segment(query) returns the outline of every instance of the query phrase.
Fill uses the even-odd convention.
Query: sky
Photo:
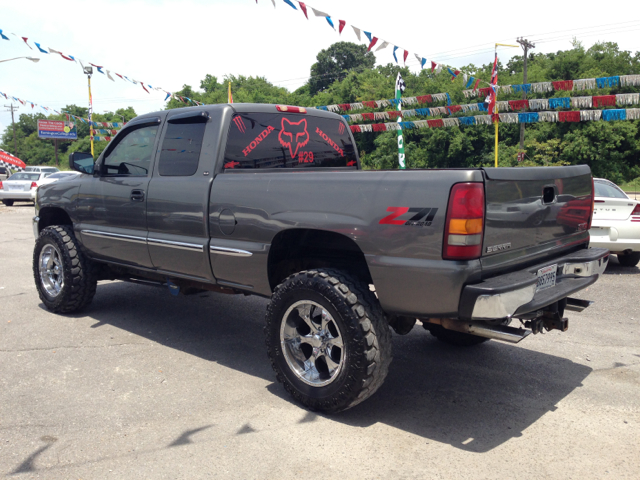
[[[177,91],[185,84],[197,88],[207,73],[221,79],[227,74],[264,77],[273,84],[294,90],[306,82],[318,52],[341,40],[365,44],[366,38],[359,42],[351,26],[370,32],[391,46],[375,52],[378,64],[392,63],[393,44],[410,51],[407,66],[416,71],[421,68],[413,54],[453,66],[490,64],[495,42],[515,44],[516,37],[523,37],[537,44],[534,52],[547,53],[570,48],[574,36],[587,48],[598,41],[617,42],[622,50],[640,51],[640,10],[634,0],[616,1],[603,16],[595,11],[596,4],[541,0],[527,5],[509,0],[438,2],[419,0],[311,0],[307,5],[332,16],[336,28],[335,32],[323,17],[316,17],[310,8],[306,19],[296,0],[291,0],[297,11],[282,0],[262,0],[112,0],[108,2],[90,2],[83,0],[56,2],[38,0],[16,1],[3,0],[0,28],[10,41],[0,39],[0,92],[58,110],[68,104],[88,106],[87,80],[79,64],[64,60],[57,54],[40,54],[33,42],[109,69],[115,82],[96,72],[92,79],[94,111],[100,113],[130,106],[139,114],[164,109],[166,95],[158,91],[145,92],[141,87],[114,77],[113,71],[168,91]],[[0,133],[11,123],[11,115],[4,106],[12,103],[0,97]],[[506,62],[512,55],[521,55],[521,48],[499,47],[500,61]],[[24,56],[41,58],[37,63],[22,59],[5,62],[1,60]],[[16,114],[37,112],[14,101],[20,107]],[[336,30],[341,19],[347,22],[341,36]],[[19,37],[28,37],[32,50]]]

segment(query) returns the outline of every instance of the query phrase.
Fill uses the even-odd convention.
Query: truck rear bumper
[[[508,318],[536,311],[556,302],[594,283],[605,270],[609,257],[609,250],[593,248],[578,251],[560,258],[519,271],[491,278],[477,284],[464,286],[459,307],[459,318],[467,320],[484,320]],[[537,274],[539,269],[551,265],[557,265],[555,286],[544,290],[536,291],[538,278]]]

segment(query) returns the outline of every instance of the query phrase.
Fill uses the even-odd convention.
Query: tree
[[[371,52],[367,52],[367,47],[363,45],[359,45],[349,42],[338,42],[325,49],[320,51],[317,56],[317,62],[311,66],[311,77],[309,81],[309,93],[312,95],[324,90],[336,81],[339,81],[345,78],[348,72],[353,71],[359,72],[372,69],[375,64],[375,55]]]

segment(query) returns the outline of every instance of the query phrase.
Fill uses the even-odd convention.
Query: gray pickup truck
[[[277,105],[235,104],[178,109],[139,116],[124,127],[95,162],[91,155],[72,153],[69,165],[85,175],[39,188],[33,225],[36,238],[32,269],[41,301],[51,312],[73,313],[90,304],[99,280],[121,280],[162,286],[173,294],[209,291],[270,297],[265,328],[267,350],[277,378],[294,398],[311,409],[334,413],[352,407],[372,395],[383,384],[391,359],[391,330],[406,335],[418,321],[442,342],[471,346],[493,338],[516,343],[532,332],[569,327],[563,311],[584,309],[590,302],[568,297],[595,282],[607,266],[608,250],[587,248],[593,207],[593,181],[588,166],[536,168],[484,168],[390,171],[363,171],[349,126],[341,116],[319,110]]]

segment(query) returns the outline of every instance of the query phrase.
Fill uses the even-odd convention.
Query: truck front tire
[[[289,277],[276,288],[267,310],[265,332],[268,354],[278,380],[295,399],[311,410],[333,413],[351,408],[371,396],[382,384],[387,374],[392,357],[391,350],[391,334],[383,312],[376,297],[365,284],[342,272],[330,269],[320,269],[300,272]]]
[[[91,262],[81,251],[71,226],[50,226],[43,230],[36,241],[33,258],[33,268],[34,278],[40,298],[48,310],[57,313],[72,313],[80,310],[88,305],[95,295],[97,282]]]
[[[6,206],[10,207],[13,206],[14,202],[14,200],[2,200],[2,203]]]

